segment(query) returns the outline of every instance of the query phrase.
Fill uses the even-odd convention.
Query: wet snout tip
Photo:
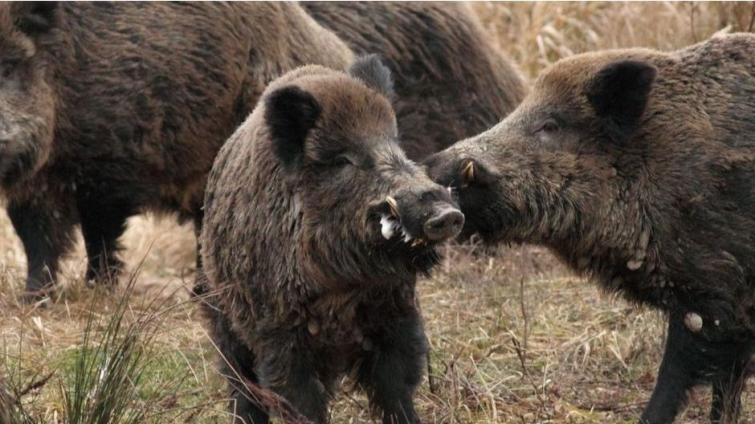
[[[461,232],[464,224],[464,215],[458,209],[448,206],[439,209],[436,214],[426,221],[423,227],[426,239],[433,241],[441,241],[455,237]]]

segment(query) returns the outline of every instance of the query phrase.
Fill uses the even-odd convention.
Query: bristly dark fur
[[[696,383],[713,385],[712,421],[736,422],[741,390],[755,350],[755,107],[755,36],[748,33],[718,37],[670,54],[640,49],[596,52],[565,59],[543,73],[522,105],[498,126],[428,159],[431,175],[440,182],[457,186],[469,233],[477,232],[490,242],[515,241],[548,245],[576,270],[595,277],[605,289],[620,292],[630,300],[659,308],[669,316],[668,338],[656,388],[642,418],[645,423],[671,423],[687,396],[687,390]],[[475,177],[467,182],[461,173],[472,161]],[[487,175],[486,182],[478,181],[479,175]]]
[[[204,267],[215,308],[207,310],[216,343],[233,364],[242,364],[244,377],[280,394],[299,412],[315,422],[326,422],[328,403],[338,377],[349,372],[369,395],[371,406],[383,414],[384,422],[417,423],[412,397],[422,375],[427,346],[415,298],[416,276],[428,272],[438,259],[433,244],[422,242],[422,227],[441,210],[455,209],[447,189],[433,183],[398,147],[394,112],[381,90],[349,74],[310,65],[290,73],[271,83],[258,107],[221,149],[208,179],[201,244]],[[415,244],[396,234],[386,240],[379,221],[392,207],[397,208],[403,228],[421,243]],[[265,407],[247,402],[243,392],[236,391],[237,413],[246,420],[266,416]],[[277,128],[281,115],[296,123],[294,132]],[[295,144],[301,148],[285,151],[270,145],[273,137],[276,143]],[[319,111],[315,122],[309,122],[313,103]],[[300,112],[308,123],[300,127],[295,114]]]
[[[416,160],[421,159],[448,146],[454,142],[474,135],[489,128],[512,111],[524,96],[526,87],[524,81],[515,67],[492,43],[475,16],[465,5],[450,3],[397,2],[305,2],[301,5],[323,26],[333,31],[347,43],[356,54],[378,54],[392,72],[395,82],[396,100],[394,104],[403,145],[409,158]]]
[[[335,35],[324,29],[295,4],[281,3],[56,3],[37,2],[0,4],[0,64],[4,75],[0,98],[0,190],[7,196],[9,216],[24,245],[28,261],[27,292],[37,295],[55,281],[59,258],[71,248],[75,226],[81,225],[89,260],[87,278],[108,281],[120,268],[118,239],[129,216],[147,211],[178,213],[181,218],[200,222],[204,182],[217,150],[252,109],[266,84],[284,72],[311,62],[344,69],[353,61],[351,51]]]

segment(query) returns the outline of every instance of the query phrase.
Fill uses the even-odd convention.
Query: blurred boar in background
[[[127,217],[147,211],[176,213],[183,220],[200,222],[204,182],[217,150],[254,106],[266,84],[279,75],[302,64],[313,63],[345,69],[352,60],[350,51],[336,36],[321,27],[293,3],[79,3],[31,2],[0,4],[0,186],[7,200],[9,216],[24,246],[28,262],[27,294],[35,299],[56,280],[59,259],[71,248],[75,226],[81,225],[88,258],[87,279],[105,281],[113,277],[122,266],[116,255]]]
[[[456,3],[396,2],[305,2],[301,5],[322,25],[337,34],[357,54],[379,54],[394,74],[396,95],[395,107],[404,150],[411,159],[418,160],[447,147],[455,141],[480,133],[497,123],[516,107],[525,94],[525,84],[517,69],[493,44],[468,6]]]
[[[459,143],[427,160],[432,178],[455,189],[466,220],[464,234],[478,233],[487,242],[523,242],[547,245],[574,269],[594,277],[606,290],[622,292],[629,300],[659,308],[668,315],[668,337],[656,387],[641,420],[645,423],[672,423],[693,384],[713,384],[712,422],[736,422],[741,391],[755,347],[755,36],[740,34],[720,37],[671,53],[640,49],[604,51],[575,56],[558,62],[540,76],[529,95],[509,117],[488,131]]]

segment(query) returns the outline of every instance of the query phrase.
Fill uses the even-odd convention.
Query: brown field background
[[[416,399],[424,422],[579,423],[634,422],[651,392],[664,338],[662,316],[599,292],[594,285],[573,276],[541,248],[511,247],[492,252],[472,246],[446,247],[446,261],[419,287],[427,330],[432,346],[432,391],[426,378]],[[155,413],[147,422],[227,422],[223,382],[214,369],[216,353],[187,294],[193,277],[194,237],[189,227],[176,225],[171,219],[131,218],[124,240],[124,257],[137,279],[127,315],[132,318],[150,313],[159,317],[150,344],[148,374],[139,390],[141,403]],[[752,31],[755,3],[545,3],[476,3],[471,5],[500,49],[518,63],[525,77],[532,79],[542,69],[560,58],[595,49],[641,46],[669,50],[704,40],[718,31]],[[90,307],[97,318],[106,319],[123,293],[122,287],[113,294],[83,288],[84,253],[81,241],[63,268],[63,287],[50,307],[19,305],[16,299],[23,286],[25,261],[22,249],[4,212],[0,212],[0,373],[22,394],[23,405],[41,422],[63,422],[62,390],[68,378],[66,373],[79,349]],[[333,423],[369,422],[365,398],[356,391],[339,395],[332,408]],[[698,389],[678,422],[691,423],[706,421],[709,392]],[[755,389],[748,387],[742,423],[755,423]],[[44,384],[32,385],[51,374]]]

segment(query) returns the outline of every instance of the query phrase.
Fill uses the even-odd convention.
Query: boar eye
[[[4,60],[0,65],[0,71],[2,78],[7,78],[11,77],[16,70],[21,61],[15,60]]]
[[[348,156],[344,155],[339,155],[335,157],[329,162],[329,166],[341,168],[342,167],[349,165],[353,165],[354,163],[353,162]]]
[[[543,132],[551,134],[556,132],[560,130],[560,127],[558,123],[553,119],[549,119],[545,121],[541,124],[541,125],[536,132]]]

